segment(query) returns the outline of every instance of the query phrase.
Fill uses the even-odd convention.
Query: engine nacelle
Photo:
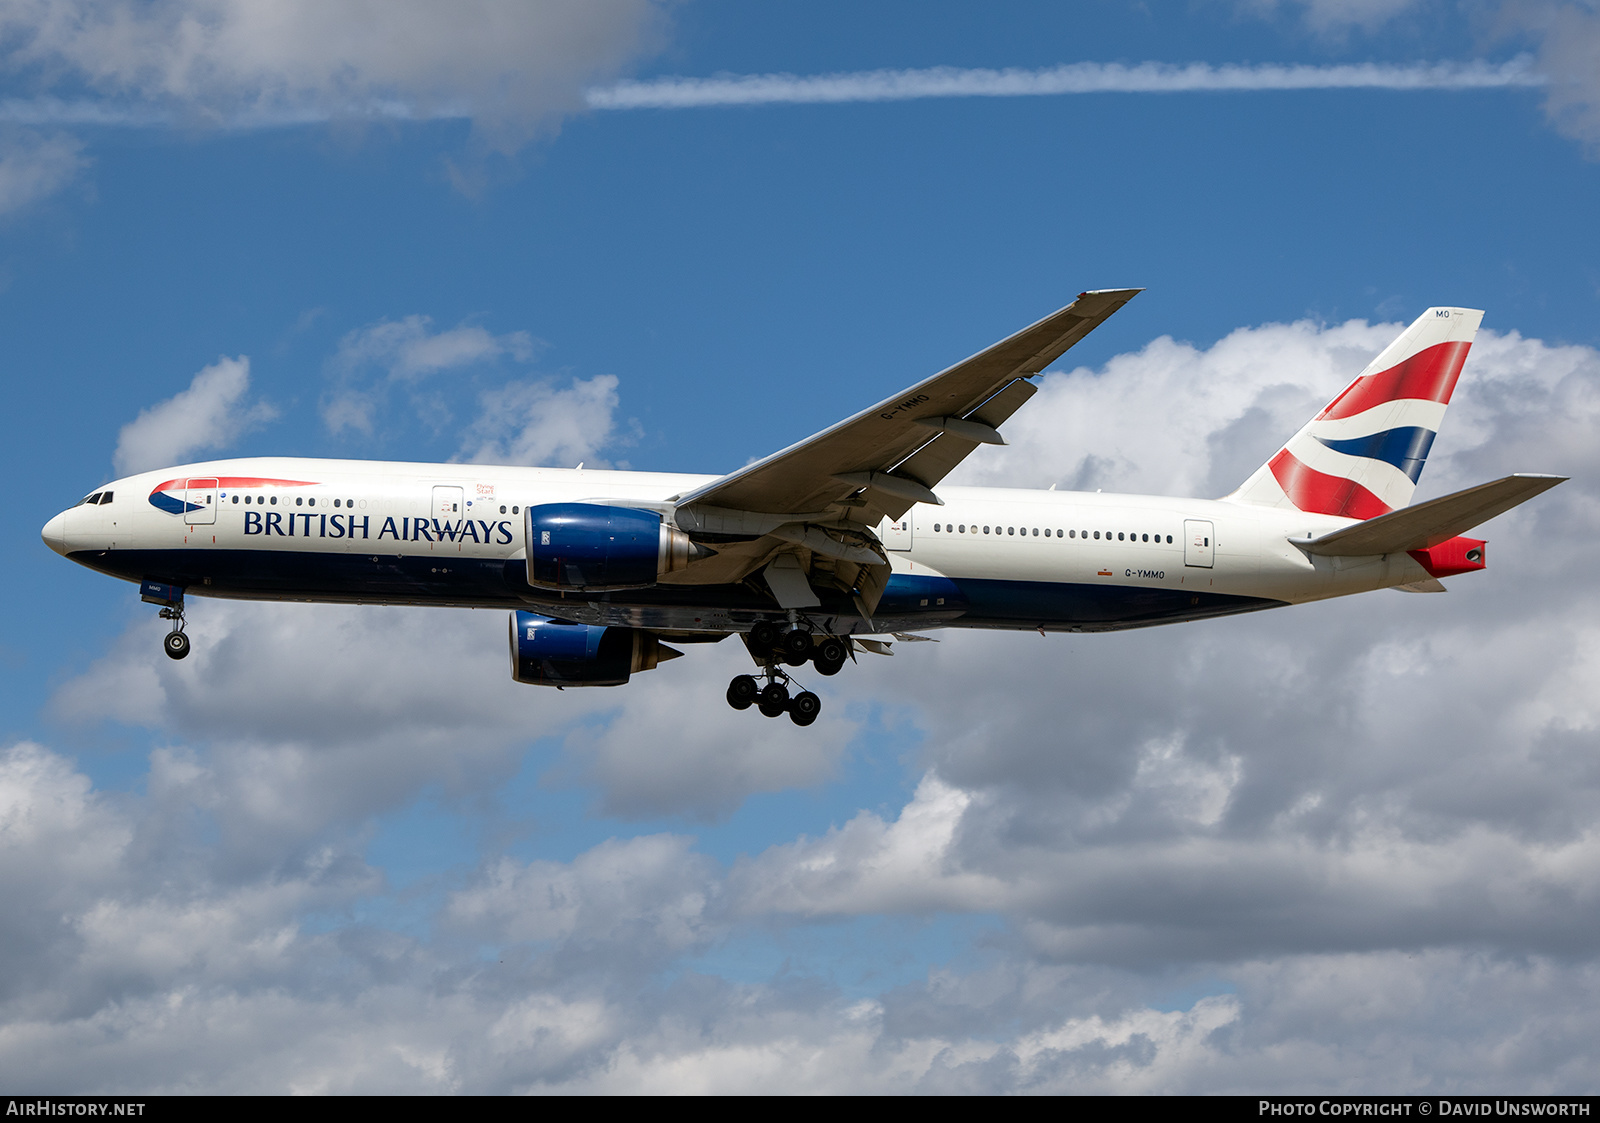
[[[513,680],[527,684],[558,686],[612,686],[626,683],[632,673],[652,669],[661,662],[683,654],[661,643],[653,633],[626,627],[609,627],[559,622],[527,611],[513,611],[510,621],[510,649]]]
[[[550,589],[598,591],[645,587],[655,584],[661,576],[684,568],[693,560],[710,552],[693,544],[683,532],[665,524],[658,512],[586,503],[532,505],[526,509],[527,579],[530,585]]]

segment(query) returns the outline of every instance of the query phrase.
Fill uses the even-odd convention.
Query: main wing
[[[849,521],[875,526],[885,515],[896,519],[915,502],[939,502],[932,488],[981,443],[1004,444],[996,429],[1037,390],[1026,378],[1039,373],[1137,294],[1139,288],[1086,292],[1070,305],[932,377],[809,438],[676,499],[680,509],[698,506],[823,518],[829,508],[858,494],[863,501],[849,508]]]
[[[886,556],[872,529],[886,517],[897,519],[916,502],[940,503],[933,488],[980,443],[1004,444],[997,430],[1037,389],[1026,378],[1039,373],[1142,290],[1124,289],[1083,293],[1070,305],[936,375],[797,444],[674,499],[676,524],[716,553],[662,579],[665,584],[707,584],[741,581],[764,565],[767,584],[781,608],[817,605],[813,586],[833,587],[853,594],[862,614],[869,617],[890,574]]]

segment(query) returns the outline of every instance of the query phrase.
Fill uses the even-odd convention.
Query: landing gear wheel
[[[787,663],[792,666],[801,666],[811,657],[812,645],[810,634],[797,628],[784,634],[781,641],[782,652]]]
[[[754,677],[749,675],[739,675],[732,680],[727,688],[726,697],[728,704],[736,710],[748,709],[757,699],[760,689]]]
[[[820,675],[829,676],[839,673],[848,657],[848,650],[842,640],[834,637],[829,637],[820,642],[816,647],[813,656],[813,664]]]
[[[164,650],[169,657],[175,660],[180,660],[184,658],[190,653],[191,647],[190,642],[186,634],[180,631],[169,632],[164,641]]]
[[[819,697],[812,692],[806,691],[795,696],[789,704],[789,712],[791,720],[798,726],[807,726],[815,721],[820,712],[821,705]]]
[[[779,716],[788,709],[790,702],[789,694],[786,686],[778,682],[772,682],[760,692],[758,703],[759,711],[765,716],[772,718]]]
[[[753,626],[749,634],[751,647],[757,652],[763,655],[769,653],[778,645],[780,638],[780,633],[777,625],[769,621],[761,621]]]

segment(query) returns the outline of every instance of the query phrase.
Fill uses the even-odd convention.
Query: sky
[[[1190,0],[1170,3],[488,2],[5,0],[0,6],[0,360],[8,396],[0,456],[24,492],[0,541],[14,599],[0,644],[0,1085],[13,1092],[646,1092],[1595,1093],[1600,1055],[1600,600],[1590,579],[1600,518],[1600,7],[1590,0]],[[1523,470],[1573,479],[1485,527],[1490,565],[1430,597],[1387,592],[1231,619],[1090,637],[947,631],[829,678],[809,730],[727,709],[720,694],[750,663],[735,642],[698,648],[618,689],[550,692],[508,680],[501,612],[190,601],[188,660],[161,655],[162,623],[131,587],[63,561],[38,539],[46,519],[116,475],[209,456],[288,455],[728,472],[886,397],[1098,287],[1147,290],[1043,376],[1039,393],[952,482],[1219,497],[1234,488],[1425,307],[1487,310],[1417,499]]]

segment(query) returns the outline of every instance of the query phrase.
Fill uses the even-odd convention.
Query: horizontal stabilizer
[[[1436,578],[1430,577],[1418,581],[1390,587],[1396,591],[1411,593],[1439,593],[1448,591],[1446,586]]]
[[[1311,539],[1290,539],[1296,545],[1313,555],[1334,556],[1367,556],[1423,549],[1441,544],[1567,480],[1567,476],[1516,474],[1433,500],[1394,511]]]

